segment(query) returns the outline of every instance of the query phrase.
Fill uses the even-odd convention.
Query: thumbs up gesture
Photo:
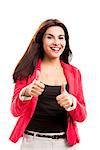
[[[41,95],[44,90],[45,86],[44,84],[40,82],[40,72],[39,69],[36,73],[36,77],[31,84],[29,84],[26,88],[24,92],[24,96],[30,97],[33,96],[37,96]]]
[[[56,97],[56,99],[59,105],[64,108],[66,109],[72,106],[73,103],[72,98],[71,98],[69,93],[67,92],[64,84],[62,84],[61,89],[61,94]]]

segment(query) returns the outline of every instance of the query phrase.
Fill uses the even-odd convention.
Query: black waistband
[[[42,135],[37,133],[35,136],[40,137],[49,138],[56,139],[65,138],[66,137],[65,133],[61,135]],[[32,133],[27,131],[23,132],[28,135],[34,136],[34,133]]]

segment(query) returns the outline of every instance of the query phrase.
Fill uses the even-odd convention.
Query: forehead
[[[46,31],[45,34],[50,34],[50,33],[54,35],[55,34],[56,34],[60,35],[58,34],[63,35],[65,34],[63,28],[59,26],[53,26],[49,27]]]

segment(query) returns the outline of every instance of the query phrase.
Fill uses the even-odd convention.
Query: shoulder
[[[71,72],[74,73],[79,73],[80,75],[80,70],[75,66],[71,64],[67,64],[62,61],[61,63],[63,68],[65,68],[63,69]]]

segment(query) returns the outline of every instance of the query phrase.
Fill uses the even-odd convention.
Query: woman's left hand
[[[73,103],[72,99],[70,95],[66,90],[64,83],[61,87],[61,94],[56,97],[56,99],[59,105],[64,108],[66,109],[72,106],[73,104]]]

